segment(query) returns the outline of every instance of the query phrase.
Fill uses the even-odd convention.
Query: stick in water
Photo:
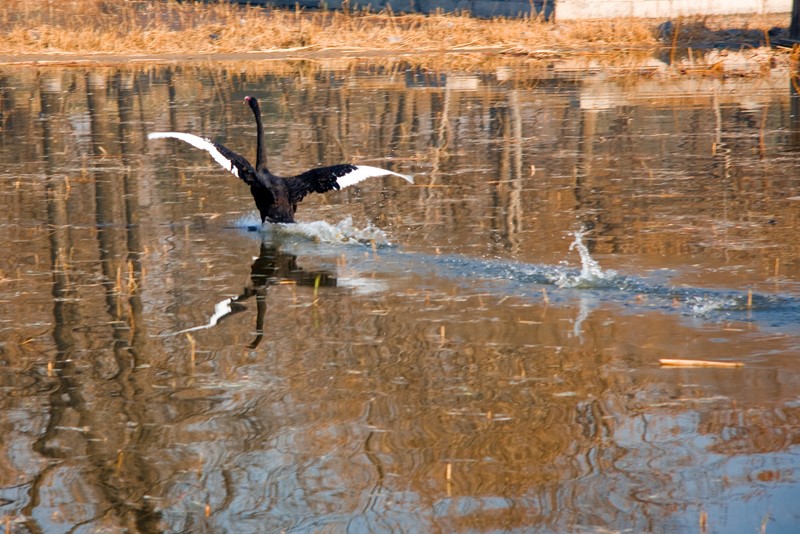
[[[734,368],[743,367],[745,363],[739,362],[726,362],[702,360],[678,359],[659,359],[659,363],[663,366],[686,367],[706,367],[729,368]]]

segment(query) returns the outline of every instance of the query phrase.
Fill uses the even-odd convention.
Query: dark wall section
[[[231,0],[241,4],[260,5],[293,8],[297,6],[314,9],[320,8],[341,9],[343,4],[347,5],[348,9],[360,9],[369,8],[375,11],[380,11],[389,7],[395,12],[409,13],[462,12],[468,12],[474,16],[486,18],[501,17],[539,16],[543,14],[547,18],[552,17],[554,10],[554,0],[354,0],[350,1],[334,0]]]

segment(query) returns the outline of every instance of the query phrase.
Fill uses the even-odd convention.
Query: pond
[[[479,73],[422,71],[401,63],[342,68],[336,61],[104,66],[6,66],[0,71],[0,517],[12,532],[797,532],[800,489],[800,127],[788,72],[778,70],[753,77],[653,76],[520,65]],[[255,126],[244,96],[257,96],[263,105],[270,170],[287,176],[325,163],[356,162],[415,176],[413,185],[390,175],[303,200],[294,225],[260,225],[248,187],[201,151],[174,139],[147,139],[149,131],[184,131],[209,138],[255,161]],[[660,359],[690,359],[743,365],[693,368],[661,366]]]

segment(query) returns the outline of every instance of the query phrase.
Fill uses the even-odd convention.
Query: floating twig
[[[679,359],[659,359],[659,363],[663,366],[678,367],[705,367],[728,368],[736,368],[745,366],[743,362],[726,362],[703,360]]]

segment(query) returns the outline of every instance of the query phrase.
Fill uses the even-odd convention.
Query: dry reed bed
[[[641,19],[547,22],[534,18],[480,20],[464,14],[427,15],[316,10],[286,10],[234,5],[226,2],[177,2],[173,0],[131,0],[123,2],[108,0],[4,0],[0,5],[0,49],[7,58],[27,57],[62,60],[106,56],[105,63],[143,55],[149,60],[167,56],[231,54],[283,53],[285,57],[369,58],[372,62],[404,56],[404,60],[426,65],[436,56],[439,67],[477,71],[513,58],[566,59],[582,64],[636,70],[651,61],[657,49],[672,49],[671,63],[679,68],[687,60],[674,57],[675,50],[725,37],[725,29],[734,28],[767,38],[767,28],[788,23],[788,15],[688,19],[676,20],[674,38],[659,39],[656,28],[659,21]],[[692,68],[719,74],[721,62],[706,65],[690,53],[688,65]],[[776,63],[761,48],[754,75]]]
[[[291,11],[240,6],[227,3],[180,3],[170,0],[116,2],[108,0],[4,0],[0,6],[0,50],[15,54],[90,53],[155,54],[164,53],[225,53],[282,50],[299,48],[434,51],[483,47],[505,49],[520,53],[533,53],[542,49],[580,50],[650,48],[659,46],[652,21],[641,20],[564,22],[552,24],[529,18],[483,20],[464,15],[396,15],[390,12],[374,13],[345,13],[337,11]],[[757,21],[766,30],[775,20]],[[743,23],[754,28],[751,19]]]
[[[614,47],[655,45],[656,41],[648,25],[643,23],[591,23],[553,25],[530,19],[479,20],[466,15],[397,15],[386,12],[378,14],[366,12],[346,13],[335,11],[292,11],[239,6],[226,3],[121,2],[117,3],[98,0],[76,0],[61,2],[5,0],[0,8],[0,49],[16,53],[222,53],[314,48],[433,51],[475,47],[496,47],[522,50],[549,47],[604,45]]]

